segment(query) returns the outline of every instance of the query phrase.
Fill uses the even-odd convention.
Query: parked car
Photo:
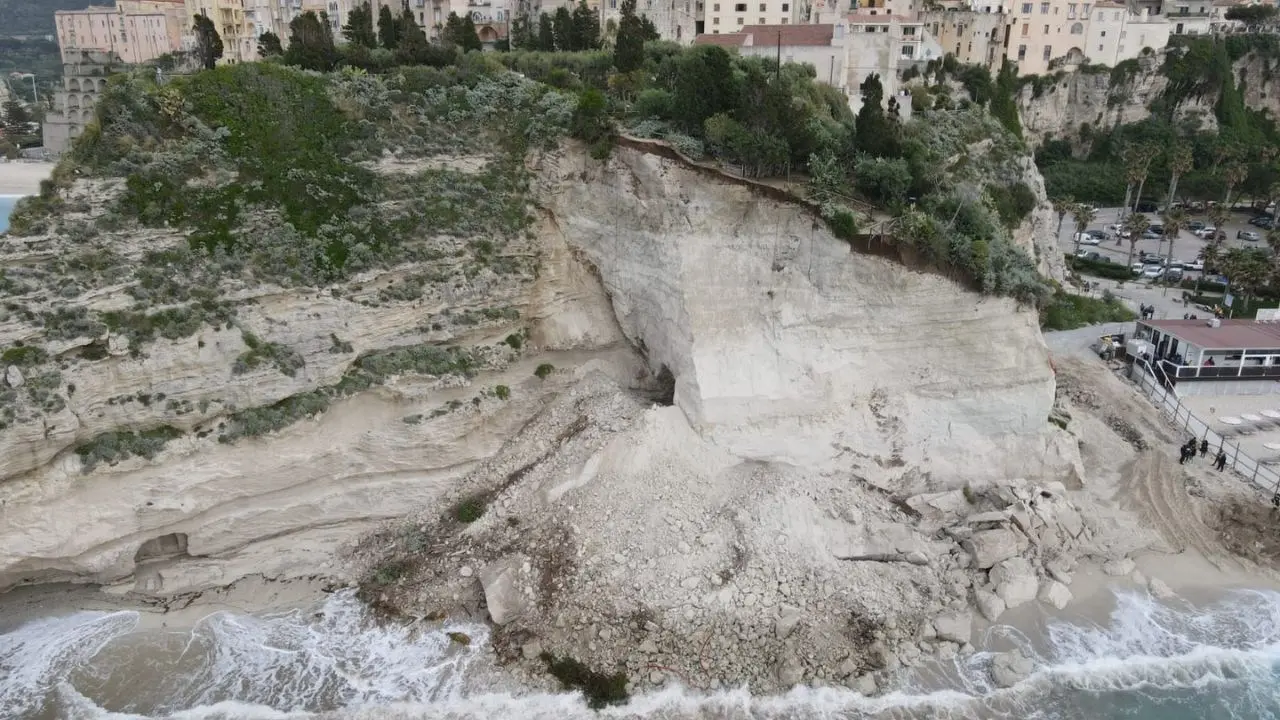
[[[1249,225],[1250,224],[1263,229],[1270,229],[1274,223],[1274,218],[1269,215],[1259,215],[1249,220]]]
[[[1192,221],[1187,224],[1187,229],[1193,233],[1193,234],[1198,232],[1206,227],[1206,223],[1199,221]]]
[[[1159,224],[1154,224],[1149,227],[1149,231],[1157,234],[1158,235],[1163,236],[1164,232],[1164,226]]]
[[[1105,263],[1111,261],[1108,257],[1096,251],[1088,251],[1083,256],[1084,259],[1089,261]]]
[[[1146,279],[1151,279],[1153,280],[1158,279],[1165,273],[1165,269],[1158,265],[1147,265],[1142,273],[1142,277]]]
[[[1142,235],[1142,239],[1154,240],[1159,239],[1163,236],[1161,234],[1151,229],[1147,229]]]
[[[1258,232],[1241,230],[1237,232],[1236,238],[1241,240],[1251,242],[1259,241],[1262,238]]]
[[[1153,213],[1158,211],[1158,206],[1155,201],[1143,200],[1136,203],[1135,208],[1137,212],[1144,213]]]
[[[1182,263],[1183,268],[1187,270],[1198,271],[1204,271],[1204,264],[1202,259],[1198,258],[1196,260]]]
[[[1076,233],[1074,240],[1082,245],[1099,245],[1101,241],[1096,237],[1086,232]]]
[[[1133,275],[1137,276],[1143,274],[1147,266],[1143,263],[1139,262],[1136,262],[1131,265],[1131,271]]]
[[[1165,270],[1163,277],[1164,281],[1173,283],[1180,282],[1183,278],[1183,270],[1179,268],[1174,268],[1172,267]]]
[[[1087,230],[1086,233],[1090,235],[1099,240],[1099,242],[1106,240],[1108,238],[1108,234],[1102,230]]]
[[[1195,232],[1195,235],[1200,238],[1206,240],[1212,239],[1217,231],[1214,226],[1206,226]]]

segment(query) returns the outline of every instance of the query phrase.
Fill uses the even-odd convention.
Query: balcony
[[[1159,363],[1168,376],[1175,378],[1179,381],[1190,380],[1280,380],[1280,365],[1272,365],[1196,366],[1176,365],[1168,360],[1163,360]]]

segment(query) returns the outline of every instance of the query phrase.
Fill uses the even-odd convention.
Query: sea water
[[[1280,593],[1237,591],[1201,607],[1178,601],[1160,602],[1145,593],[1119,592],[1111,618],[1102,626],[1055,621],[1037,643],[1008,627],[994,626],[982,640],[1018,644],[1039,663],[1037,671],[1013,688],[998,691],[986,680],[991,654],[981,652],[955,660],[955,688],[905,690],[870,699],[837,688],[798,688],[786,694],[757,698],[743,688],[706,694],[674,686],[632,698],[628,705],[594,713],[574,694],[516,694],[495,692],[465,681],[484,654],[489,635],[481,626],[447,626],[424,631],[377,624],[350,593],[332,594],[320,608],[260,616],[217,612],[185,631],[138,631],[139,615],[131,612],[84,612],[27,623],[0,636],[0,718],[244,720],[310,718],[556,720],[597,717],[660,720],[717,720],[875,718],[1161,719],[1224,718],[1251,720],[1280,717]],[[469,634],[470,646],[449,641],[449,631]]]
[[[21,196],[4,195],[0,195],[0,232],[5,232],[8,228],[10,215],[14,207]]]

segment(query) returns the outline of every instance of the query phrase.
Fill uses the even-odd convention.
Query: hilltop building
[[[90,6],[82,10],[67,10],[54,12],[57,39],[64,64],[73,61],[84,51],[113,54],[126,63],[142,63],[182,49],[184,37],[190,24],[183,3],[178,0],[119,0],[114,7]]]
[[[53,108],[46,116],[42,129],[44,148],[55,155],[64,152],[93,118],[93,108],[99,96],[106,88],[108,76],[121,64],[119,57],[110,53],[88,50],[64,51],[62,88],[54,94]]]

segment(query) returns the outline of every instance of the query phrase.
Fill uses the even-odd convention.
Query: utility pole
[[[775,71],[775,80],[776,82],[780,81],[781,53],[781,30],[779,30],[777,34],[777,67]]]

